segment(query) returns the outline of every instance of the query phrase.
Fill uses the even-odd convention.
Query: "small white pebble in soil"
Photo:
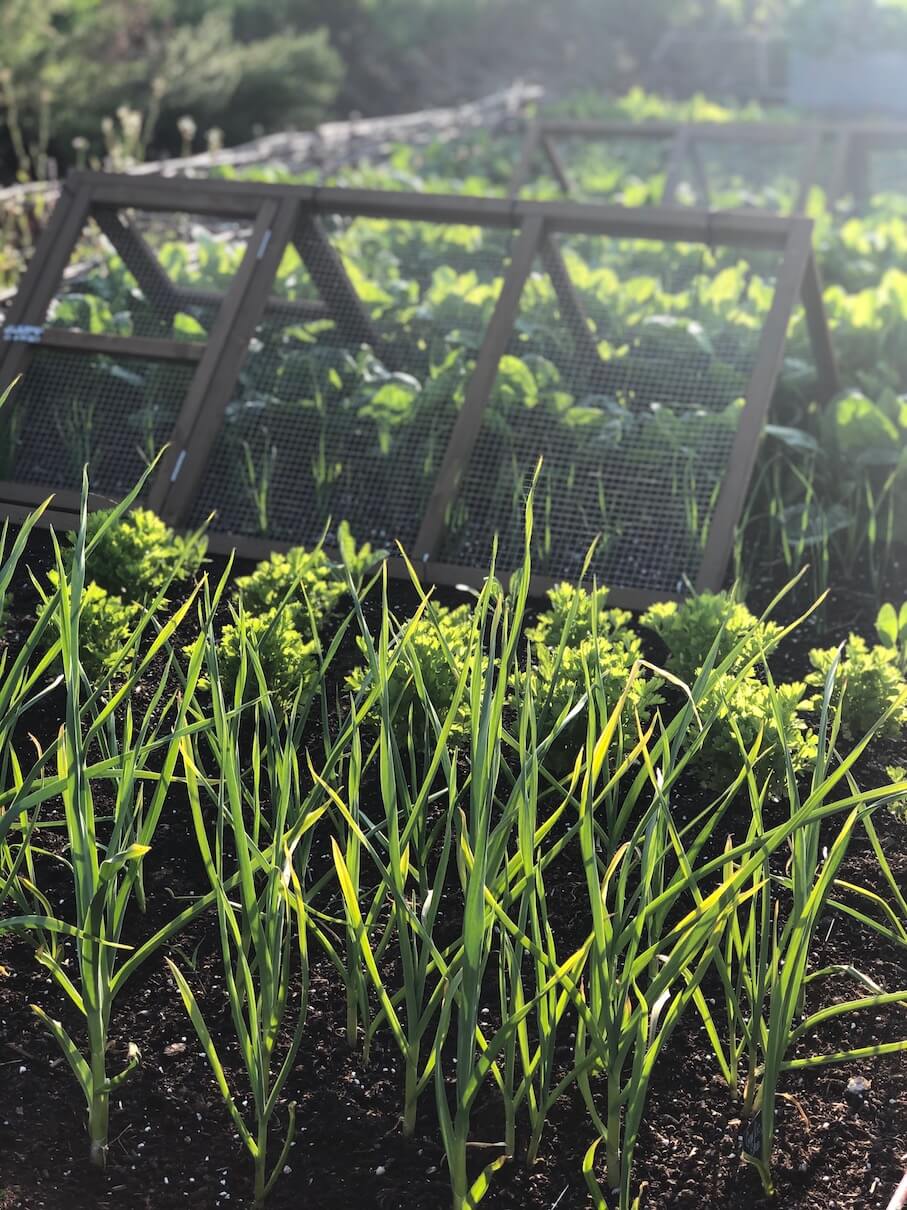
[[[292,1170],[291,1165],[285,1165],[283,1169],[283,1175],[287,1175],[291,1174]]]
[[[427,1175],[433,1175],[437,1170],[437,1166],[430,1166],[427,1170]]]
[[[387,1169],[383,1165],[379,1165],[375,1171],[375,1176],[381,1177],[385,1175]]]
[[[19,1074],[21,1075],[26,1073],[28,1069],[26,1065],[20,1065],[19,1070]]]

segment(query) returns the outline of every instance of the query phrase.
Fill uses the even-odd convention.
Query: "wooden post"
[[[535,121],[531,121],[527,127],[521,149],[520,157],[514,167],[508,187],[508,195],[512,198],[518,197],[529,179],[533,162],[539,146],[540,138],[539,124]]]
[[[91,211],[101,230],[132,274],[152,309],[159,315],[163,323],[169,328],[180,308],[173,283],[142,236],[119,213],[115,208],[107,206],[97,206]]]
[[[819,402],[825,405],[833,399],[841,389],[838,368],[826,311],[824,307],[822,282],[815,255],[811,247],[804,273],[802,288],[802,298],[814,357],[816,362],[818,378]]]

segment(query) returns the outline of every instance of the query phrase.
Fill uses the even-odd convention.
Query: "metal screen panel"
[[[903,195],[907,189],[907,145],[900,148],[871,148],[868,158],[868,177],[865,200],[871,203],[872,199],[881,194]]]
[[[38,348],[21,383],[13,391],[5,412],[4,463],[0,477],[21,483],[42,484],[77,491],[81,485],[83,465],[91,467],[91,486],[95,492],[115,497],[124,495],[133,487],[169,437],[192,378],[191,365]]]
[[[502,361],[474,452],[450,511],[442,562],[480,564],[487,559],[497,530],[500,567],[510,571],[522,556],[525,497],[540,457],[543,461],[535,497],[534,567],[545,577],[575,579],[592,542],[598,543],[591,567],[602,582],[654,593],[683,593],[686,582],[695,582],[722,480],[728,465],[780,264],[780,253],[749,255],[655,242],[567,236],[558,240],[558,253],[568,281],[558,290],[546,259],[540,258],[524,291],[513,338]]]
[[[751,208],[789,214],[803,211],[811,188],[825,179],[822,157],[831,130],[810,125],[752,123],[614,122],[543,120],[528,130],[520,161],[514,169],[511,185],[513,195],[550,194],[554,188],[580,201],[601,197],[637,206],[663,203],[723,209]]]
[[[890,209],[902,209],[900,199],[907,191],[907,127],[852,132],[849,138],[845,163],[846,178],[842,183],[842,192],[857,211],[865,211],[877,203],[881,195],[885,195],[885,206]]]
[[[382,544],[413,544],[506,269],[512,231],[474,226],[323,215],[309,225],[309,242],[285,255],[273,291],[286,305],[270,305],[257,331],[227,409],[191,515],[199,522],[215,511],[214,531],[310,544],[320,536],[328,518],[347,520],[358,538]]]
[[[677,188],[676,202],[688,205],[706,205],[713,209],[748,207],[782,213],[793,213],[801,209],[805,200],[801,195],[807,148],[802,142],[763,141],[755,138],[737,140],[725,138],[715,139],[697,134],[692,141]]]
[[[556,196],[563,191],[576,201],[602,200],[630,205],[651,205],[661,203],[671,155],[673,136],[651,137],[634,136],[629,130],[626,135],[598,140],[582,135],[551,136],[535,157],[533,177],[522,191],[524,196]],[[552,156],[558,166],[559,172],[554,169]]]
[[[232,282],[244,256],[250,232],[250,224],[179,212],[151,213],[136,208],[100,207],[89,217],[47,314],[47,326],[95,334],[195,341],[205,341],[217,317],[222,298]]]
[[[81,484],[83,465],[89,464],[94,493],[119,497],[131,488],[177,430],[193,389],[209,383],[215,344],[209,352],[209,341],[220,324],[222,341],[227,326],[221,316],[226,302],[245,286],[256,206],[246,215],[214,215],[119,204],[95,196],[91,188],[66,185],[57,227],[44,241],[53,272],[38,260],[24,283],[10,316],[18,321],[4,327],[3,387],[21,374],[2,417],[5,438],[1,493],[24,499],[52,485],[70,505]]]

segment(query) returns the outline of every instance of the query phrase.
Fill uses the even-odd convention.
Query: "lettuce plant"
[[[606,587],[596,587],[592,592],[568,583],[562,583],[548,591],[549,609],[540,614],[534,627],[527,629],[526,636],[532,641],[556,648],[564,639],[572,645],[579,645],[595,633],[600,639],[629,633],[628,628],[632,618],[628,611],[605,608],[609,592]]]
[[[875,625],[881,645],[894,651],[901,672],[907,674],[907,601],[898,609],[891,603],[883,604],[878,613]]]
[[[82,667],[90,679],[99,678],[114,669],[120,654],[134,632],[142,613],[141,603],[126,600],[95,582],[84,585],[80,601],[80,658]],[[59,613],[53,615],[54,624],[44,632],[42,643],[49,645],[60,636]],[[48,577],[54,591],[60,582],[57,571],[52,571]]]
[[[371,567],[384,556],[384,552],[374,550],[369,543],[357,548],[346,522],[337,527],[342,564],[332,562],[320,544],[313,548],[295,547],[286,552],[276,552],[258,564],[250,574],[236,579],[237,597],[248,614],[264,614],[285,604],[293,616],[293,624],[302,632],[310,629],[308,614],[310,609],[317,622],[328,615],[347,591],[346,568],[357,587]]]
[[[222,631],[218,645],[218,675],[230,694],[238,681],[244,649],[253,649],[260,663],[274,703],[284,707],[291,705],[300,689],[308,685],[319,673],[318,639],[296,625],[301,613],[286,608],[270,609],[258,614],[241,612]],[[243,684],[251,688],[255,685],[254,678],[243,676]]]
[[[321,547],[310,550],[303,547],[296,547],[285,553],[277,552],[258,564],[249,575],[240,577],[236,580],[237,596],[247,614],[255,616],[264,615],[276,609],[285,602],[287,608],[294,616],[298,615],[299,629],[308,628],[308,607],[317,619],[326,616],[334,607],[345,591],[345,585],[342,578]]]
[[[753,671],[741,677],[725,674],[714,678],[701,704],[701,711],[715,715],[707,742],[695,759],[695,766],[701,778],[717,788],[730,783],[741,769],[741,747],[748,752],[752,750],[761,731],[762,739],[756,773],[771,771],[773,783],[777,785],[784,777],[788,756],[795,772],[803,771],[815,759],[817,744],[816,734],[809,724],[808,717],[811,703],[806,682],[795,682],[769,687]]]
[[[404,648],[390,675],[389,696],[390,709],[398,728],[411,731],[413,736],[432,733],[423,702],[428,702],[441,720],[451,708],[464,662],[470,654],[473,613],[471,605],[464,604],[453,608],[433,605],[410,624],[403,638]],[[463,739],[469,731],[469,706],[464,700],[451,728],[451,738]],[[346,678],[350,688],[357,692],[365,682],[366,670],[359,666]],[[359,643],[364,652],[364,642],[361,638]]]
[[[696,595],[681,603],[672,602],[658,603],[643,614],[641,622],[660,637],[669,650],[668,666],[671,672],[684,680],[693,681],[717,642],[714,664],[719,665],[730,653],[735,652],[734,669],[742,668],[750,659],[769,648],[781,633],[781,627],[775,623],[757,619],[743,603],[735,601],[728,593],[705,593]]]
[[[890,708],[900,704],[876,733],[887,738],[897,738],[907,724],[907,683],[898,666],[897,654],[894,649],[878,645],[870,647],[862,637],[851,633],[843,648],[813,649],[809,657],[814,670],[807,679],[808,684],[822,690],[834,662],[841,655],[833,693],[833,703],[841,703],[841,729],[846,737],[858,738],[871,731]],[[821,694],[813,699],[816,709],[821,703]]]
[[[128,600],[143,601],[158,593],[170,580],[182,581],[194,578],[206,553],[207,541],[200,532],[180,536],[150,509],[138,508],[124,514],[112,524],[106,524],[111,510],[103,510],[90,514],[87,524],[87,567],[90,578],[107,593],[121,594]]]
[[[636,716],[644,724],[649,720],[652,710],[664,700],[659,691],[663,681],[632,672],[641,654],[641,642],[634,633],[627,631],[614,638],[586,637],[578,643],[555,648],[539,642],[534,645],[533,688],[539,707],[539,721],[543,732],[550,728],[588,693],[593,694],[606,715],[623,699],[621,718],[625,733],[636,735]],[[569,764],[585,741],[586,715],[585,708],[567,725],[550,753],[556,766],[564,758]]]
[[[258,564],[250,574],[236,579],[234,619],[224,627],[218,645],[219,671],[231,688],[236,682],[243,647],[255,649],[274,701],[285,708],[291,704],[301,686],[305,686],[318,674],[319,646],[317,630],[347,592],[346,570],[357,587],[370,567],[384,555],[367,544],[357,548],[345,522],[337,529],[342,565],[331,561],[320,544],[311,550],[300,546],[285,552],[276,552]]]
[[[603,586],[590,591],[564,583],[548,591],[549,607],[525,633],[532,645],[533,688],[543,729],[551,727],[590,691],[606,715],[623,696],[623,719],[631,734],[635,734],[635,716],[646,722],[654,706],[663,700],[658,690],[661,682],[632,672],[642,654],[642,642],[630,627],[631,615],[625,611],[605,608],[609,590]],[[580,712],[566,727],[551,753],[556,764],[562,757],[568,761],[585,740],[585,712]]]
[[[888,804],[888,808],[895,817],[903,823],[907,823],[907,794],[898,794]],[[893,785],[907,781],[907,769],[900,765],[886,766],[886,774]]]

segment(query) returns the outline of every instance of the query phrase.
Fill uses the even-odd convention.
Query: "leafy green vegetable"
[[[87,558],[88,575],[108,593],[118,593],[133,601],[142,601],[155,595],[171,581],[185,581],[195,576],[205,555],[207,543],[201,531],[182,536],[178,534],[151,510],[136,507],[113,524],[107,525],[109,510],[101,510],[89,515],[87,526],[88,553]]]
[[[898,738],[907,722],[907,682],[899,669],[897,655],[892,648],[877,645],[871,648],[861,636],[851,634],[841,650],[837,648],[815,649],[810,652],[810,662],[815,670],[807,679],[807,683],[822,690],[827,676],[835,661],[840,658],[833,700],[841,703],[842,730],[849,738],[859,738],[874,728],[889,710],[891,715],[877,733],[890,738]],[[816,697],[813,704],[818,708],[822,698]]]
[[[774,622],[758,620],[744,604],[735,600],[726,593],[700,593],[681,603],[669,602],[656,604],[643,614],[640,622],[651,629],[663,640],[669,651],[668,668],[678,676],[692,682],[714,647],[715,653],[714,664],[720,664],[731,651],[738,651],[738,668],[761,652],[769,650],[781,632],[781,627]]]

